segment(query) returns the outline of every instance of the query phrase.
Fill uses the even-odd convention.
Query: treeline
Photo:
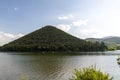
[[[71,44],[72,45],[68,44],[60,44],[62,43],[58,44],[37,44],[23,45],[19,45],[13,44],[6,46],[1,47],[0,50],[3,51],[103,51],[107,50],[107,46],[102,42],[101,43],[97,42],[93,43],[94,42],[83,42],[83,44],[79,44],[79,43],[75,45]]]

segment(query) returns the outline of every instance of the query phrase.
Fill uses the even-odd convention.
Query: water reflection
[[[33,54],[29,55],[21,55],[21,54],[17,55],[12,53],[12,55],[8,53],[8,54],[1,53],[0,56],[0,80],[19,80],[21,76],[25,76],[29,77],[30,80],[67,80],[71,77],[73,69],[76,68],[78,69],[81,68],[96,64],[101,70],[105,72],[110,73],[110,75],[114,77],[114,80],[120,80],[119,76],[120,74],[120,69],[117,64],[116,61],[117,56],[109,55],[82,55],[74,54],[76,55],[60,54],[61,55],[53,54],[45,54],[33,55]],[[34,54],[38,54],[39,53],[34,53]],[[21,53],[23,54],[25,53]]]
[[[17,70],[18,72],[16,73],[19,73],[21,75],[26,74],[24,75],[29,75],[29,78],[32,80],[36,79],[39,80],[37,79],[44,80],[62,80],[62,77],[61,79],[57,79],[61,77],[61,76],[67,76],[65,75],[70,71],[68,71],[69,69],[70,68],[65,65],[69,62],[68,61],[66,56],[50,55],[10,55],[12,63],[13,63],[13,67],[14,65],[18,65],[15,67],[20,70],[19,71]],[[67,80],[68,78],[66,77],[66,79]]]

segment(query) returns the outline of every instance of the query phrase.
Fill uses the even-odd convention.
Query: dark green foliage
[[[3,46],[2,46],[1,50],[4,51],[103,51],[107,49],[105,45],[103,44],[105,43],[94,42],[96,43],[88,41],[87,41],[80,39],[79,39],[67,33],[56,28],[52,26],[46,26],[27,35],[14,41],[7,44]]]
[[[117,60],[118,65],[120,65],[120,57],[118,57]]]
[[[74,76],[71,77],[73,78],[69,80],[113,80],[113,78],[109,76],[109,74],[101,72],[101,71],[96,69],[96,66],[91,66],[89,67],[83,68],[79,70],[75,69],[74,72]]]
[[[118,47],[116,47],[118,51],[119,49],[120,51],[120,44],[115,45]]]

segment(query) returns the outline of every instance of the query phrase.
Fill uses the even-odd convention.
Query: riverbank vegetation
[[[98,41],[99,42],[104,42],[108,48],[108,50],[112,51],[116,50],[120,50],[120,37],[112,36],[107,36],[109,37],[97,38],[88,38],[84,40],[94,42]]]
[[[113,80],[113,77],[109,77],[111,76],[107,73],[104,73],[99,70],[96,69],[96,66],[92,66],[84,68],[83,68],[79,70],[75,69],[74,72],[74,74],[71,79],[68,80]]]
[[[120,55],[117,59],[117,62],[119,66],[120,64]]]

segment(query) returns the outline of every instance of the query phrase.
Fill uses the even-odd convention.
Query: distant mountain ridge
[[[120,44],[120,37],[114,36],[106,36],[108,37],[98,38],[87,38],[84,40],[94,41],[98,41],[109,42],[117,44]]]
[[[98,41],[100,42],[103,42],[107,45],[110,50],[113,50],[120,49],[120,37],[114,36],[106,36],[108,37],[98,38],[88,38],[84,40],[95,42]]]
[[[102,43],[95,43],[83,40],[73,36],[53,26],[49,26],[51,25],[43,27],[42,28],[28,34],[22,37],[7,44],[3,46],[2,46],[0,50],[5,51],[102,51],[106,50],[106,46]]]

